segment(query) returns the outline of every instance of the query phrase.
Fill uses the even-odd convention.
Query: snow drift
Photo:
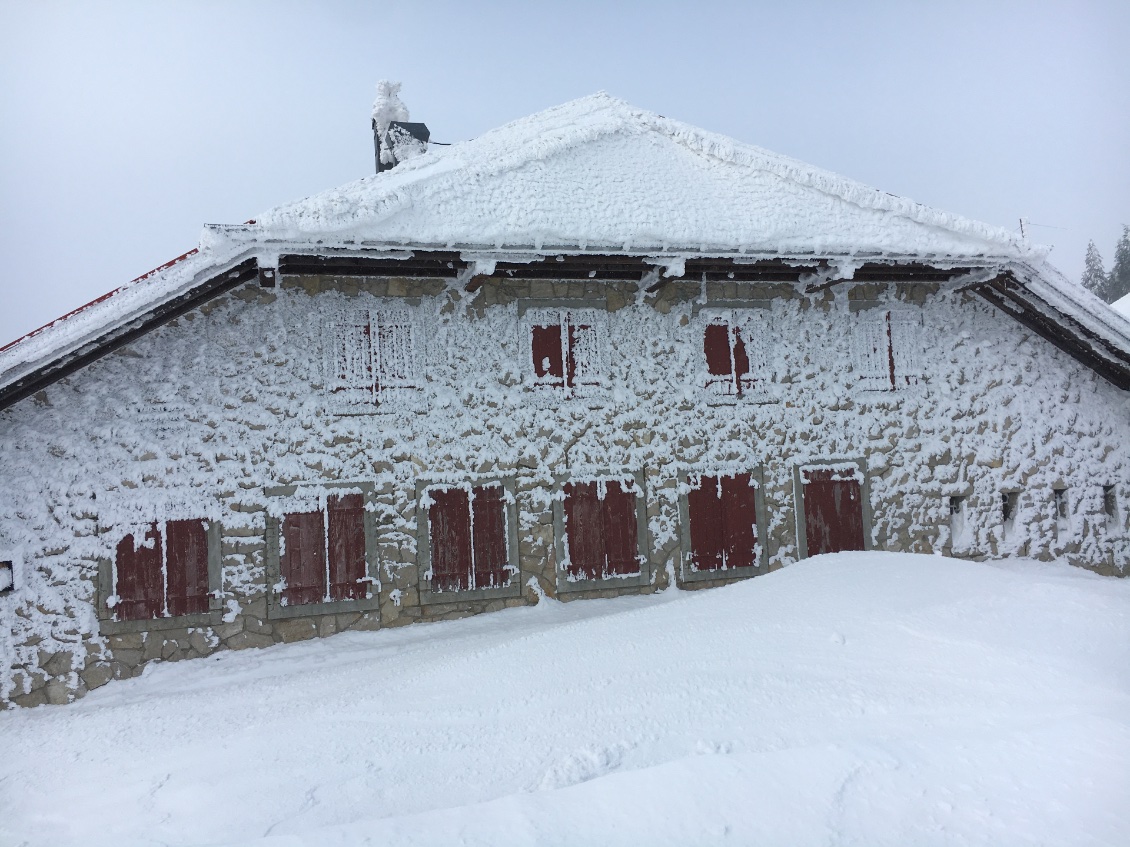
[[[1130,839],[1130,584],[1057,564],[1016,561],[985,564],[906,554],[861,553],[819,557],[729,588],[523,608],[446,624],[364,633],[150,668],[143,678],[110,686],[69,707],[0,713],[0,842],[25,845],[222,844],[261,845],[460,844],[1117,844]]]

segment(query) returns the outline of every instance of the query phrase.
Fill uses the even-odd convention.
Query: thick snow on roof
[[[1111,306],[1114,310],[1129,319],[1130,319],[1130,294],[1129,294],[1114,302]]]
[[[205,227],[197,251],[144,276],[0,349],[0,386],[9,385],[40,368],[81,350],[250,257],[270,266],[281,252],[334,248],[455,248],[473,251],[623,251],[635,254],[742,254],[836,258],[845,274],[864,257],[917,258],[926,262],[1021,267],[1027,285],[1045,290],[1064,311],[1115,345],[1130,349],[1130,325],[1044,261],[1047,251],[1006,230],[932,209],[789,158],[638,109],[603,92],[528,116],[475,139],[425,153],[390,170],[264,213],[253,224]]]
[[[469,141],[436,150],[396,168],[267,212],[258,218],[260,233],[288,240],[335,235],[341,239],[417,245],[614,248],[618,249],[837,254],[876,253],[899,255],[982,256],[1041,259],[1046,252],[1005,230],[940,212],[788,158],[639,109],[601,92],[537,113]]]

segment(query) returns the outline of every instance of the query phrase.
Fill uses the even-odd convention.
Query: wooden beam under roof
[[[1053,317],[1040,307],[1041,301],[1029,292],[1010,274],[1004,274],[971,290],[1065,353],[1086,366],[1120,389],[1130,391],[1130,352],[1115,347],[1072,318],[1057,311]]]
[[[28,397],[112,352],[201,305],[211,299],[245,282],[259,277],[258,261],[252,257],[206,280],[180,295],[157,306],[140,319],[108,331],[102,337],[91,340],[76,351],[60,356],[0,389],[0,410]]]

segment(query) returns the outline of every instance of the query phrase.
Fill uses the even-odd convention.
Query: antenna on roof
[[[390,169],[400,162],[425,152],[431,134],[424,123],[410,123],[408,109],[399,98],[401,83],[382,80],[377,83],[377,95],[372,108],[372,126],[374,137],[377,174]]]
[[[1019,219],[1020,231],[1022,238],[1026,239],[1026,220],[1022,217]]]

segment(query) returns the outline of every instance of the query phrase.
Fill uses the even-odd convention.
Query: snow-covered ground
[[[543,605],[453,622],[366,633],[150,667],[143,678],[102,688],[74,705],[0,713],[0,845],[260,845],[266,847],[372,845],[681,845],[730,844],[788,845],[1126,845],[1130,840],[1130,583],[1057,564],[1015,561],[979,564],[938,557],[863,553],[818,557],[756,579],[717,590]]]

